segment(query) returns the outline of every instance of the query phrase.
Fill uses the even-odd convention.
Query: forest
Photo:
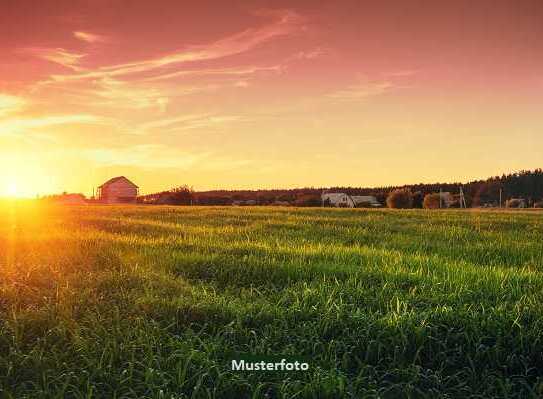
[[[499,206],[504,204],[506,200],[513,198],[523,198],[529,207],[541,202],[543,198],[543,169],[539,168],[534,170],[524,170],[499,176],[491,177],[485,180],[476,180],[465,183],[458,182],[450,183],[422,183],[399,186],[367,187],[312,187],[289,189],[257,190],[228,190],[194,191],[191,187],[181,186],[162,192],[146,195],[139,198],[139,203],[155,204],[204,205],[274,205],[317,206],[321,205],[320,196],[323,192],[342,192],[351,195],[374,195],[381,204],[385,204],[388,194],[395,189],[409,189],[413,194],[414,198],[413,207],[422,207],[422,202],[425,195],[442,191],[457,195],[462,187],[468,206],[472,207],[483,206]]]

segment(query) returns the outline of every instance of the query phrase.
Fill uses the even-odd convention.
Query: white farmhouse
[[[380,207],[381,205],[377,200],[375,196],[351,196],[352,199],[356,207],[357,206],[361,204],[367,204],[372,207]]]
[[[381,205],[374,196],[352,196],[348,194],[344,193],[323,193],[321,197],[323,204],[327,202],[330,206],[339,207],[345,207],[354,208],[361,204],[367,204],[372,207],[380,207]]]

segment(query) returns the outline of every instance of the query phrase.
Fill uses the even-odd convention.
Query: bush
[[[413,204],[413,195],[411,191],[407,189],[394,189],[388,196],[386,201],[388,208],[401,209],[405,209],[412,208]]]
[[[413,194],[413,208],[423,208],[423,204],[424,196],[422,192],[418,191],[414,193]]]
[[[424,197],[423,206],[424,209],[439,209],[440,207],[440,194],[438,193],[430,193],[432,194],[428,194]]]
[[[302,194],[294,201],[294,205],[298,207],[317,207],[321,206],[322,203],[320,195],[316,194]]]

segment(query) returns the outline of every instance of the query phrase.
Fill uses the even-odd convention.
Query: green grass
[[[467,398],[534,398],[543,396],[543,214],[535,212],[410,211],[268,208],[132,207],[52,207],[5,203],[0,209],[0,398],[343,398]],[[231,353],[302,356],[311,359],[309,373],[241,373],[228,370]]]

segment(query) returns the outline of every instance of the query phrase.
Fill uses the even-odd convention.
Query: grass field
[[[543,214],[534,212],[411,211],[267,208],[129,207],[52,207],[4,203],[0,211],[0,397],[5,398],[232,398],[453,397],[542,397],[543,390]],[[231,372],[229,359],[236,354],[305,356],[310,362],[309,372]]]

